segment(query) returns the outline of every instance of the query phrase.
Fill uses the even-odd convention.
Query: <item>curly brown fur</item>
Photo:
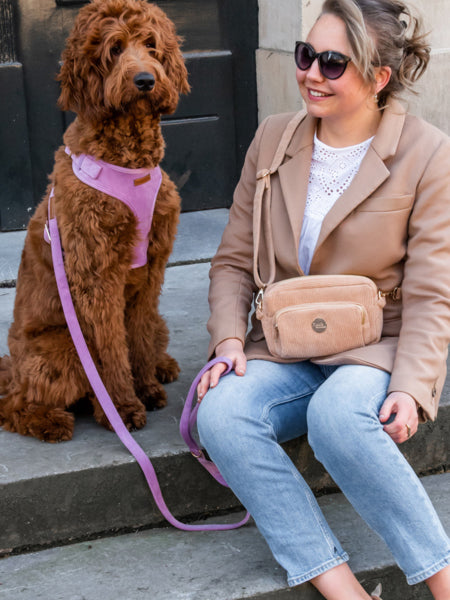
[[[92,399],[96,421],[109,427],[84,373],[67,329],[55,282],[50,247],[43,238],[50,188],[54,187],[54,205],[65,255],[65,267],[80,325],[107,390],[128,428],[142,428],[146,421],[146,409],[165,406],[166,394],[161,383],[173,381],[180,371],[176,361],[167,354],[168,330],[158,310],[158,300],[164,277],[164,269],[173,246],[180,206],[179,195],[165,172],[157,200],[149,240],[148,265],[130,270],[137,235],[135,216],[124,203],[84,184],[72,172],[72,161],[61,146],[55,154],[55,164],[46,195],[30,221],[19,271],[13,321],[8,338],[11,357],[3,357],[0,366],[0,423],[6,429],[52,442],[71,439],[75,417],[66,409],[87,395]],[[155,167],[163,159],[164,145],[160,128],[160,114],[174,112],[180,94],[189,92],[186,70],[173,24],[161,9],[143,0],[95,0],[80,10],[62,57],[60,107],[77,113],[77,117],[64,134],[64,142],[75,154],[84,153],[113,164],[128,168]],[[153,90],[140,91],[134,83],[134,76],[144,72],[153,75],[155,82]]]

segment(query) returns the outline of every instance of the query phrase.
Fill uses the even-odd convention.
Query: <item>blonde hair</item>
[[[413,91],[413,86],[427,68],[431,50],[426,39],[427,35],[424,31],[422,17],[413,14],[411,9],[402,0],[325,0],[322,6],[322,14],[332,14],[344,20],[350,45],[352,49],[352,60],[367,82],[375,82],[375,67],[380,66],[389,66],[392,71],[391,77],[385,88],[378,93],[378,105],[384,107],[389,96],[397,96],[405,89]]]

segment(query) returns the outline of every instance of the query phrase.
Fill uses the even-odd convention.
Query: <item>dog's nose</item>
[[[153,74],[146,72],[139,72],[133,79],[134,83],[139,90],[144,92],[152,90],[155,84],[155,79]]]

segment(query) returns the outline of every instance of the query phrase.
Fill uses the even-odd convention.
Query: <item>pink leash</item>
[[[159,509],[167,521],[177,528],[186,531],[214,531],[235,529],[245,524],[250,516],[248,512],[241,522],[230,524],[190,525],[178,521],[170,512],[163,498],[154,468],[150,460],[143,450],[134,439],[124,424],[107,391],[101,379],[90,354],[79,324],[75,311],[64,267],[63,255],[56,217],[51,218],[49,209],[49,224],[52,256],[56,281],[67,325],[84,370],[108,420],[121,441],[138,462],[144,474],[153,497]],[[197,386],[202,375],[213,365],[219,362],[224,362],[227,366],[226,375],[231,369],[231,362],[226,358],[220,357],[214,359],[205,365],[195,378],[189,390],[182,414],[180,425],[180,432],[191,452],[219,483],[228,487],[214,463],[206,459],[202,451],[192,435],[192,428],[195,424],[198,407],[198,402],[192,407]]]

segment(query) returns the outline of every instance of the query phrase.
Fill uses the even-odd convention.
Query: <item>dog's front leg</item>
[[[159,311],[159,298],[164,279],[166,265],[172,250],[176,232],[180,207],[180,200],[174,184],[163,171],[163,179],[156,203],[152,226],[149,238],[148,263],[135,274],[130,273],[130,282],[135,282],[129,288],[126,316],[126,323],[130,344],[130,358],[134,375],[136,392],[148,408],[158,408],[166,404],[166,394],[161,384],[174,381],[178,376],[180,370],[177,361],[167,353],[169,338],[169,332],[165,322]]]
[[[103,382],[113,402],[126,425],[130,429],[143,427],[146,422],[146,413],[144,405],[137,397],[135,393],[125,326],[125,284],[129,266],[130,245],[123,242],[124,225],[108,232],[104,226],[100,231],[84,231],[84,235],[72,240],[68,233],[64,241],[66,270],[77,315],[88,346]],[[97,421],[105,426],[110,427],[97,399],[93,399],[94,415]],[[134,228],[130,218],[130,227]]]
[[[166,405],[166,393],[161,383],[168,383],[176,379],[179,373],[178,363],[166,353],[169,337],[168,329],[158,310],[158,299],[160,288],[160,282],[155,282],[156,273],[153,265],[150,271],[145,273],[146,280],[137,293],[132,296],[127,304],[126,321],[130,350],[130,357],[134,378],[136,394],[144,403],[148,409],[160,408]],[[163,363],[166,368],[162,371]]]
[[[124,324],[124,302],[117,298],[118,290],[114,286],[108,287],[103,284],[101,297],[94,297],[88,306],[84,307],[83,311],[86,328],[90,332],[88,344],[93,348],[94,359],[96,363],[103,382],[112,400],[124,422],[130,430],[142,428],[146,422],[146,412],[144,406],[135,393]],[[97,421],[106,427],[111,428],[97,399],[93,397],[94,415]]]

